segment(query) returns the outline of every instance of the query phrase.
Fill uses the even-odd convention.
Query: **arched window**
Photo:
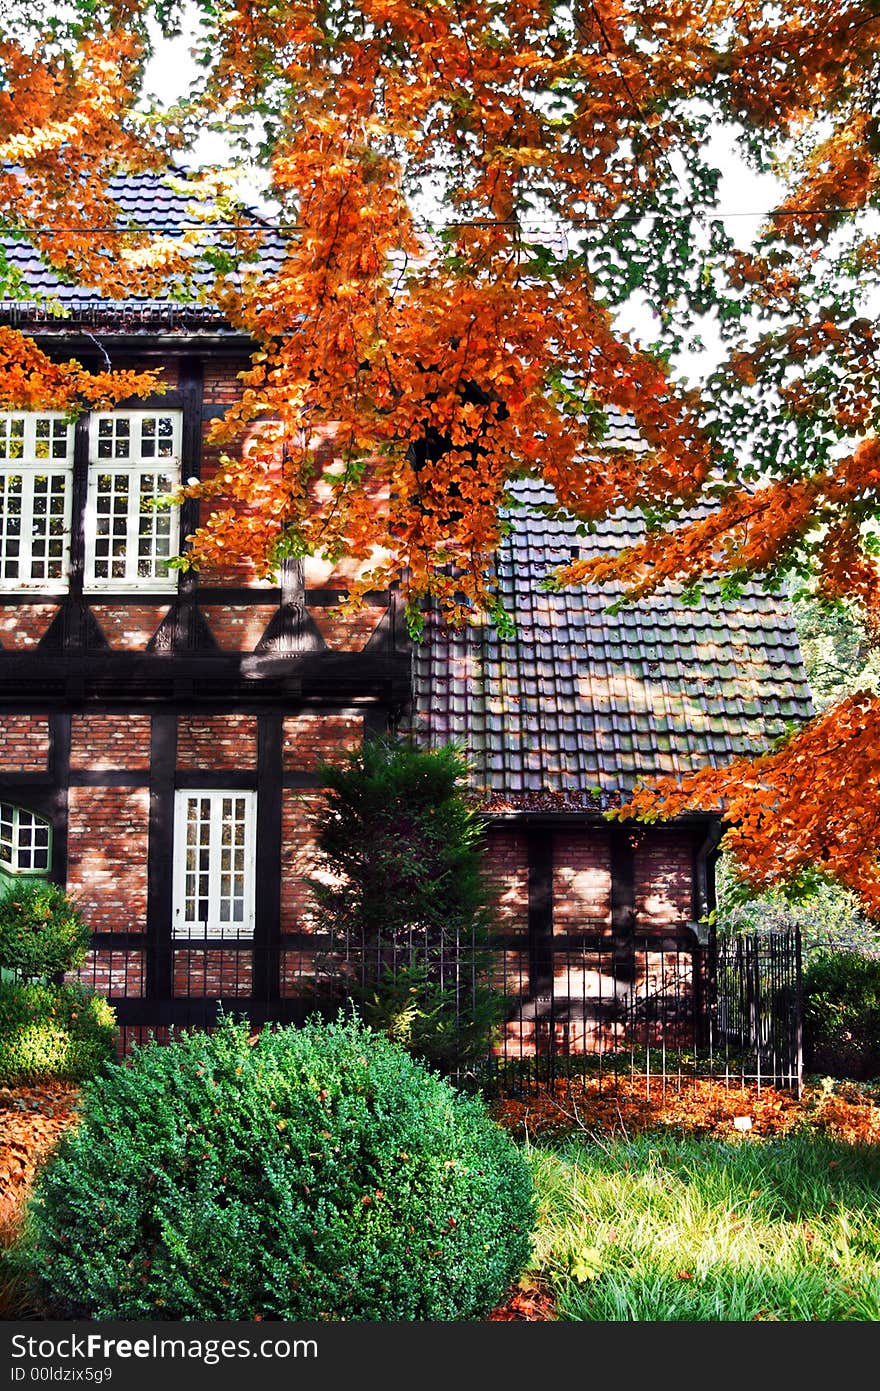
[[[0,873],[36,875],[47,875],[51,865],[51,823],[30,811],[7,802],[0,802]]]

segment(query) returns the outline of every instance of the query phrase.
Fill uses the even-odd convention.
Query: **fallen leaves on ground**
[[[0,1086],[0,1227],[13,1224],[25,1196],[37,1164],[48,1155],[64,1131],[76,1124],[78,1092],[76,1086],[60,1083],[46,1083],[38,1086],[12,1088]]]
[[[487,1321],[554,1321],[557,1317],[555,1302],[549,1291],[539,1282],[530,1277],[524,1277],[505,1302],[492,1311],[487,1317]]]
[[[805,1124],[848,1143],[880,1143],[880,1108],[876,1097],[853,1082],[817,1083],[807,1086],[801,1099],[789,1092],[767,1087],[728,1085],[723,1080],[685,1079],[679,1087],[668,1081],[665,1089],[659,1079],[648,1086],[645,1077],[637,1075],[618,1079],[591,1077],[563,1079],[534,1093],[502,1097],[489,1107],[495,1120],[519,1139],[560,1138],[573,1134],[619,1135],[661,1127],[719,1139],[747,1132],[756,1136],[782,1135]]]

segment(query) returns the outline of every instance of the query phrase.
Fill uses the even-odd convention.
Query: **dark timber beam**
[[[611,917],[612,933],[615,943],[628,944],[632,939],[636,922],[636,897],[634,853],[629,830],[625,825],[612,824],[610,835],[611,902]]]
[[[283,726],[281,713],[261,714],[258,719],[255,919],[252,992],[254,1000],[261,1002],[276,999],[279,993],[278,974],[278,956],[281,916],[282,767]]]
[[[72,716],[68,713],[56,712],[49,715],[50,743],[50,754],[49,769],[54,785],[51,816],[53,828],[51,878],[62,886],[66,888],[68,861],[69,786],[70,778]]]
[[[175,714],[157,713],[152,716],[151,728],[147,911],[146,931],[147,935],[147,997],[157,1002],[170,1002],[173,994],[172,920],[173,900],[172,868],[174,861],[174,797],[177,750],[177,718]]]
[[[614,979],[633,987],[636,973],[635,948],[636,906],[635,859],[630,829],[615,822],[611,827],[610,852],[612,947]]]

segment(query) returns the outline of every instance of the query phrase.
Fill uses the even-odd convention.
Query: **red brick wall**
[[[252,652],[255,648],[277,610],[275,605],[254,604],[245,606],[221,605],[202,605],[201,610],[219,647],[226,651]]]
[[[386,614],[386,608],[367,607],[356,613],[341,616],[334,607],[323,608],[309,607],[308,612],[315,622],[328,647],[338,650],[353,651],[362,650]]]
[[[483,868],[490,886],[493,909],[493,921],[498,930],[526,933],[528,928],[528,871],[527,838],[524,830],[493,827],[488,832]]]
[[[238,380],[238,373],[249,365],[247,362],[228,362],[215,361],[204,363],[204,403],[221,407],[231,404],[240,398],[242,390],[241,384]]]
[[[219,948],[199,949],[174,950],[173,993],[175,997],[218,998],[222,996],[247,996],[251,994],[253,974],[252,952]]]
[[[71,741],[71,767],[99,770],[117,770],[148,769],[150,765],[150,748],[151,720],[149,715],[119,714],[109,715],[99,714],[76,715],[72,718]]]
[[[282,951],[280,955],[280,993],[282,998],[300,998],[308,995],[314,988],[316,973],[315,952],[291,949]]]
[[[349,581],[358,577],[367,567],[366,563],[345,556],[336,562],[327,560],[318,555],[304,557],[304,580],[307,588],[337,587],[341,589],[346,588]]]
[[[257,755],[257,717],[248,715],[182,715],[178,722],[178,768],[189,770],[225,768],[243,770],[255,767]]]
[[[221,585],[265,587],[272,584],[273,580],[259,580],[252,564],[246,559],[231,559],[225,563],[203,564],[200,568],[199,577],[201,584],[217,586]],[[246,504],[236,500],[232,500],[221,493],[215,501],[202,501],[200,508],[200,523],[204,524],[215,508],[225,510],[230,509],[239,515],[247,515],[249,510]],[[213,480],[221,468],[220,459],[225,450],[209,443],[203,448],[201,479],[206,482]],[[236,388],[232,395],[222,401],[223,406],[238,397],[241,388]]]
[[[332,760],[341,753],[360,746],[363,739],[363,717],[359,714],[303,714],[284,718],[283,730],[283,764],[285,771],[313,771],[318,759]]]
[[[36,647],[58,610],[57,604],[20,604],[0,607],[0,644],[7,649],[27,649]]]
[[[556,831],[553,837],[553,914],[554,930],[565,933],[611,929],[611,913],[610,835],[601,828],[588,827],[580,831]]]
[[[50,747],[49,725],[47,716],[4,714],[0,716],[0,769],[7,771],[46,772]]]
[[[322,798],[318,791],[305,793],[291,789],[284,789],[282,805],[281,895],[281,931],[286,932],[307,930],[309,926],[308,916],[311,898],[303,877],[315,873],[313,818]]]
[[[643,833],[635,847],[636,931],[665,927],[692,920],[693,912],[693,843],[691,837],[674,830],[652,829]]]
[[[69,790],[69,839],[67,889],[76,895],[83,915],[93,931],[142,932],[145,928],[147,897],[147,849],[149,794],[147,789],[74,787]]]
[[[112,997],[133,998],[143,995],[145,987],[145,955],[144,951],[122,950],[102,950],[89,952],[83,965],[77,974],[82,981],[100,993]]]
[[[526,939],[518,950],[504,951],[499,949],[492,952],[489,965],[488,984],[508,997],[524,997],[528,994],[529,982],[529,954]]]
[[[92,612],[111,648],[123,650],[145,650],[169,610],[165,605],[146,605],[130,604],[115,606],[93,604]]]

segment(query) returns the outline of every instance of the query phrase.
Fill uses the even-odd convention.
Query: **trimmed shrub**
[[[490,1120],[481,1101],[462,1095],[384,1036],[341,1019],[249,1034],[249,1025],[223,1020],[214,1034],[191,1033],[166,1045],[149,1044],[84,1089],[81,1127],[63,1140],[35,1183],[25,1241],[27,1257],[50,1308],[74,1317],[186,1320],[463,1320],[479,1318],[499,1302],[528,1259],[534,1214],[532,1183],[527,1163],[511,1139]]]
[[[76,969],[85,959],[90,937],[90,929],[60,886],[43,880],[14,880],[6,886],[0,900],[0,966],[14,971],[25,978],[36,978]]]
[[[806,1065],[811,1070],[839,1077],[864,1079],[880,1075],[880,960],[857,952],[837,951],[823,954],[812,961],[804,973],[804,1034]]]
[[[7,982],[0,985],[0,1085],[29,1085],[51,1080],[80,1081],[92,1077],[115,1053],[116,1028],[114,1011],[107,1001],[79,983],[64,985]]]

